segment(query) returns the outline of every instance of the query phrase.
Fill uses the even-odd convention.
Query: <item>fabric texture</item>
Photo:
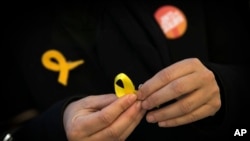
[[[108,1],[96,4],[82,3],[52,5],[48,10],[40,8],[18,20],[19,27],[13,28],[15,36],[10,35],[14,41],[10,44],[16,52],[14,59],[22,76],[19,80],[25,88],[18,94],[26,94],[30,101],[22,106],[20,111],[30,108],[36,108],[41,114],[36,118],[24,124],[15,135],[26,140],[67,140],[63,128],[62,117],[63,111],[68,103],[85,96],[109,93],[114,93],[113,82],[116,75],[121,72],[126,73],[132,80],[136,87],[144,82],[160,70],[182,59],[194,57],[199,58],[207,67],[213,71],[220,87],[222,100],[222,108],[215,116],[190,124],[172,128],[160,128],[155,124],[148,124],[144,117],[139,125],[127,140],[146,140],[153,137],[158,140],[179,139],[187,138],[194,139],[204,138],[211,139],[221,136],[233,136],[233,131],[237,128],[244,128],[249,125],[249,117],[246,113],[248,102],[247,97],[248,93],[249,63],[249,56],[246,51],[249,45],[249,14],[248,1],[209,1],[203,2],[199,1],[165,0],[127,1]],[[179,8],[185,13],[188,23],[187,31],[181,38],[174,40],[167,39],[152,15],[160,7],[165,5],[174,5]],[[41,62],[41,56],[50,49],[55,49],[62,53],[67,60],[73,61],[83,59],[84,63],[78,67],[69,71],[66,87],[57,82],[59,72],[54,72],[45,68]]]

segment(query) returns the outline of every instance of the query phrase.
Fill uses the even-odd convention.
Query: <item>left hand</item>
[[[174,64],[164,69],[159,72],[154,76],[143,84],[138,91],[138,99],[142,101],[142,108],[149,110],[169,101],[176,99],[176,102],[166,106],[149,112],[146,117],[147,121],[151,123],[155,123],[158,122],[159,127],[172,127],[187,124],[204,118],[209,116],[213,116],[221,107],[220,91],[214,75],[212,71],[207,68],[196,58],[192,58],[188,59],[185,59]]]

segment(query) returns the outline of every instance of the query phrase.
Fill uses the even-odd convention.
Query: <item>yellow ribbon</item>
[[[135,88],[132,82],[129,77],[125,74],[124,73],[120,73],[115,77],[114,84],[115,92],[117,97],[121,97],[127,94],[135,94],[136,92]],[[119,86],[117,83],[120,79],[121,83],[122,81],[123,87]]]
[[[67,62],[65,58],[59,51],[55,50],[47,50],[42,56],[42,63],[44,66],[46,68],[53,71],[59,71],[58,82],[65,86],[67,85],[68,75],[69,75],[69,71],[84,63],[84,60],[79,60],[72,62]],[[54,58],[54,62],[53,60]]]

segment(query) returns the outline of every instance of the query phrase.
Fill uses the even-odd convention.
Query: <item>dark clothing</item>
[[[87,3],[82,3],[51,5],[47,8],[35,7],[30,14],[24,11],[20,11],[27,15],[19,15],[11,25],[10,29],[14,29],[14,33],[9,36],[9,46],[13,55],[11,66],[14,71],[8,71],[8,84],[14,86],[9,88],[7,96],[19,97],[14,104],[10,107],[10,111],[16,111],[5,115],[10,116],[29,108],[37,108],[42,113],[38,117],[24,124],[16,133],[14,137],[29,140],[43,141],[58,140],[67,140],[63,129],[62,116],[65,105],[75,97],[82,97],[106,93],[114,93],[114,77],[121,72],[126,73],[132,80],[136,87],[150,78],[159,71],[175,62],[186,58],[197,57],[210,69],[214,72],[220,88],[222,100],[222,107],[216,115],[191,124],[173,128],[160,128],[155,124],[150,124],[143,120],[127,140],[146,140],[152,138],[165,140],[172,139],[177,140],[183,138],[197,139],[200,137],[208,139],[221,136],[228,137],[233,136],[235,129],[247,128],[249,124],[248,107],[250,106],[247,99],[249,74],[249,57],[247,50],[250,45],[249,38],[249,6],[248,1],[205,1],[165,0],[150,0],[138,1],[107,1],[93,4]],[[173,5],[182,10],[186,17],[188,25],[186,33],[180,38],[172,40],[166,38],[153,16],[154,12],[163,5]],[[50,49],[58,50],[69,61],[84,60],[83,64],[69,71],[66,87],[58,82],[58,73],[45,68],[41,60],[43,54]],[[58,60],[54,60],[54,64],[60,64]],[[21,84],[20,88],[15,86]]]

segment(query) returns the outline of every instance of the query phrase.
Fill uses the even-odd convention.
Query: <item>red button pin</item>
[[[181,37],[185,32],[187,28],[187,20],[183,12],[178,8],[174,6],[168,5],[164,6],[163,6],[158,9],[157,10],[154,15],[155,18],[157,22],[167,38],[170,39],[175,39]]]

